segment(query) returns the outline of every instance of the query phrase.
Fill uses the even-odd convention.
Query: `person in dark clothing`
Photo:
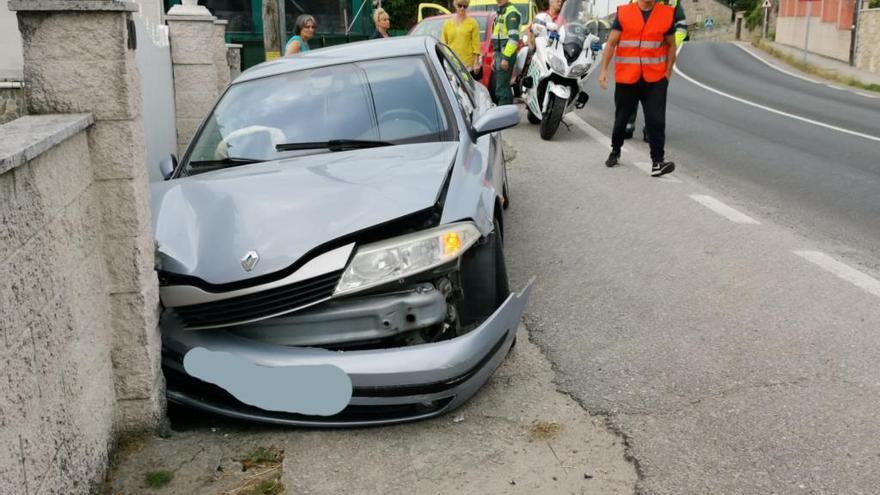
[[[390,28],[390,15],[381,7],[375,10],[373,14],[373,18],[376,29],[369,39],[376,39],[389,38],[390,36],[388,31]]]
[[[643,107],[650,144],[652,164],[652,176],[660,176],[673,171],[675,163],[665,161],[665,121],[667,88],[676,56],[674,9],[668,5],[657,3],[653,0],[638,0],[638,2],[618,7],[617,16],[609,36],[603,56],[599,80],[600,87],[605,90],[608,85],[608,70],[613,52],[615,63],[615,118],[612,136],[612,150],[606,162],[607,167],[616,166],[619,161],[628,119],[640,101]]]
[[[677,48],[681,46],[688,35],[686,15],[681,1],[677,0],[657,0],[674,8],[674,16],[675,38]],[[638,107],[636,107],[628,120],[625,135],[625,139],[632,138],[635,131]],[[643,136],[645,142],[649,142],[647,134],[647,128],[643,128]],[[638,0],[631,0],[632,4]]]

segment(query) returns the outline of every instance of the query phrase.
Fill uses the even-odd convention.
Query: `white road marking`
[[[818,251],[796,250],[795,254],[813,263],[823,269],[851,283],[875,296],[880,297],[880,281],[835,259],[828,255]]]
[[[745,224],[751,224],[758,225],[761,223],[714,198],[710,196],[693,194],[689,197],[711,210],[719,214],[736,223]]]
[[[739,102],[773,113],[818,126],[844,133],[874,141],[880,142],[880,137],[870,135],[835,126],[803,117],[785,112],[740,98],[713,88],[697,81],[683,73],[676,65],[673,70],[682,77],[692,83],[700,87],[709,91]]]
[[[599,142],[608,142],[610,138],[601,133],[602,132],[590,125],[577,115],[572,112],[564,117],[569,120],[585,132],[593,139]],[[640,162],[633,162],[636,167],[650,175],[651,171],[651,167],[650,163]],[[671,174],[667,174],[659,178],[665,182],[678,183],[682,183],[682,181]],[[623,145],[622,150],[623,154],[629,155],[637,152],[634,148],[628,145]]]
[[[857,91],[851,87],[843,87],[830,84],[825,81],[810,78],[787,70],[777,65],[770,62],[757,54],[750,48],[739,43],[734,43],[734,46],[736,46],[763,63],[778,71],[793,77],[812,83],[826,86],[838,90],[851,92],[867,98],[880,98],[880,95],[873,95]]]

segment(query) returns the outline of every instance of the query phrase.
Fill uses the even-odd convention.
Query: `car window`
[[[474,87],[475,81],[470,72],[458,58],[451,49],[444,45],[437,45],[441,55],[441,61],[444,67],[444,71],[452,86],[459,104],[466,118],[470,121],[475,105]]]
[[[342,139],[351,140],[385,141],[397,144],[451,140],[455,138],[424,57],[400,57],[310,69],[286,73],[236,84],[230,87],[195,138],[191,153],[185,159],[182,175],[189,175],[230,165],[216,162],[232,159],[271,160],[314,151],[276,151],[277,144],[323,142]]]
[[[439,40],[440,38],[445,18],[429,18],[425,19],[415,26],[409,34],[413,36],[430,36]]]

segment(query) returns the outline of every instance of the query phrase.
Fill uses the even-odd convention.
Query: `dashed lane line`
[[[818,251],[800,250],[792,252],[842,279],[847,281],[875,296],[880,298],[880,281],[835,259],[827,254]]]
[[[691,198],[704,206],[733,222],[743,224],[748,224],[759,225],[760,222],[749,216],[727,205],[711,196],[705,195],[692,194],[690,197]]]
[[[811,124],[855,136],[874,141],[880,142],[880,137],[870,135],[835,126],[796,115],[769,107],[741,98],[737,97],[721,91],[699,82],[682,72],[677,65],[673,70],[682,77],[692,83],[706,90],[720,95],[738,102],[780,115]]]

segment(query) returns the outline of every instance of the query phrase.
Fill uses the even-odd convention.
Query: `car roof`
[[[438,41],[428,36],[398,36],[389,38],[363,41],[310,50],[306,52],[280,58],[259,64],[243,72],[233,83],[234,84],[284,73],[354,62],[404,56],[422,55],[433,52]]]

